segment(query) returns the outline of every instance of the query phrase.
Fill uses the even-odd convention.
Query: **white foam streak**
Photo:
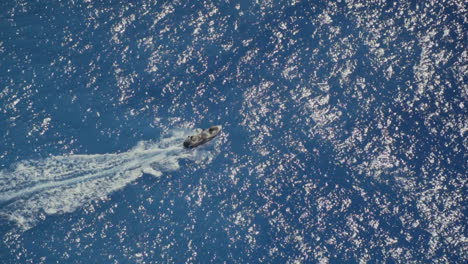
[[[171,137],[163,140],[158,143],[140,142],[136,147],[129,151],[121,153],[89,155],[72,155],[51,157],[43,160],[18,162],[11,170],[0,170],[0,215],[5,217],[15,222],[23,229],[27,229],[31,227],[46,214],[71,212],[88,202],[97,199],[106,197],[112,192],[125,186],[138,178],[145,172],[159,177],[164,171],[175,170],[179,168],[178,160],[182,158],[188,158],[195,152],[184,150],[181,144],[187,133],[179,131]]]

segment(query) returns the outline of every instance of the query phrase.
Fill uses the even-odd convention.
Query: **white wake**
[[[13,168],[0,171],[0,216],[5,217],[14,222],[22,229],[28,229],[46,214],[51,214],[71,212],[90,201],[106,197],[112,192],[125,186],[140,177],[144,172],[158,177],[165,171],[177,170],[179,167],[178,160],[193,157],[195,152],[183,149],[182,143],[189,131],[175,131],[172,136],[157,143],[151,142],[141,142],[134,148],[127,152],[112,154],[80,155],[55,156],[43,160],[23,161],[15,164]]]

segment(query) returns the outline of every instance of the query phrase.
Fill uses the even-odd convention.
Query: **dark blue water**
[[[466,5],[458,1],[369,2],[356,0],[326,1],[137,1],[5,1],[0,5],[0,263],[463,263],[467,261],[466,155],[468,124],[466,105],[467,62]],[[195,150],[183,150],[181,142],[197,128],[220,124],[224,131],[213,141]]]

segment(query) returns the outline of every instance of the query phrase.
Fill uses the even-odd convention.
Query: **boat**
[[[217,125],[214,126],[211,126],[210,128],[203,130],[197,134],[190,136],[184,141],[183,146],[186,148],[194,148],[204,144],[208,142],[217,136],[220,132],[223,126]]]

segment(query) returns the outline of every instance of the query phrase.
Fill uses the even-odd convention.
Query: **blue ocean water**
[[[373,1],[351,0],[323,1],[267,1],[96,1],[92,0],[38,1],[9,0],[0,2],[0,263],[465,263],[468,259],[466,203],[467,92],[466,5],[461,1]],[[195,150],[183,150],[182,140],[199,128],[217,124],[224,126],[219,138]]]

